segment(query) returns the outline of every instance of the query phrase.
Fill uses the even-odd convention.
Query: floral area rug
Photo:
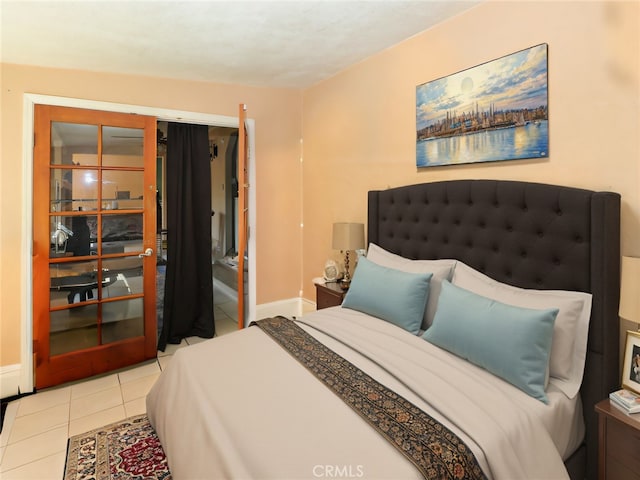
[[[69,438],[64,480],[170,480],[171,476],[165,454],[158,438],[146,415],[139,415]]]

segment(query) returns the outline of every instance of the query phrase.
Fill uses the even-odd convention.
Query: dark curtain
[[[191,125],[179,123],[169,123],[167,138],[166,182],[167,240],[167,259],[163,319],[163,324],[157,348],[163,352],[168,343],[179,344],[183,338],[193,336],[212,338],[215,334],[211,256],[211,188],[208,127],[203,125]]]

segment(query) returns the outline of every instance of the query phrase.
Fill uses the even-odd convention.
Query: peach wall
[[[24,93],[40,94],[155,107],[237,117],[239,103],[248,104],[248,117],[255,120],[256,193],[257,203],[256,246],[257,304],[297,297],[300,289],[301,253],[300,230],[300,181],[301,94],[299,90],[249,87],[198,82],[31,67],[1,64],[1,73],[0,224],[0,366],[20,363],[21,296],[24,279],[21,273],[21,250],[24,241],[19,232],[23,212],[22,197],[22,113]],[[290,177],[295,181],[282,181]]]
[[[510,179],[562,184],[597,190],[613,190],[622,194],[622,250],[624,254],[640,256],[640,156],[639,2],[555,2],[487,2],[348,69],[304,92],[303,109],[304,165],[303,169],[304,233],[303,247],[304,269],[304,297],[312,299],[316,296],[310,279],[321,274],[325,259],[337,256],[331,249],[331,224],[336,221],[357,221],[366,223],[366,192],[371,189],[384,189],[391,186],[452,179],[481,178]],[[418,85],[541,43],[548,43],[550,157],[545,159],[415,169],[415,89]]]

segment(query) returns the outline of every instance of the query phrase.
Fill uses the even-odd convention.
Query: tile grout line
[[[7,445],[6,443],[5,447],[19,442],[25,440],[32,438],[43,433],[49,432],[56,429],[61,428],[70,423],[69,417],[68,416],[66,422],[61,422],[57,424],[53,424],[44,429],[32,434],[18,440],[11,441],[11,436],[15,427],[15,422],[12,423],[11,428],[8,434]],[[41,414],[49,410],[50,410],[61,406],[65,404],[59,404],[41,410],[18,417],[16,420],[25,419],[31,416]]]

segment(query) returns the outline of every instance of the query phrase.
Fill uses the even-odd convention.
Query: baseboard
[[[256,310],[256,319],[268,318],[280,315],[290,318],[303,316],[306,312],[314,310],[316,307],[314,302],[298,297],[264,304],[257,305]]]
[[[21,364],[13,364],[0,367],[0,397],[2,399],[14,396],[19,394],[19,389],[21,369]]]
[[[308,312],[315,311],[317,308],[316,302],[311,301],[304,298],[300,298],[301,308],[301,315],[303,315]]]

